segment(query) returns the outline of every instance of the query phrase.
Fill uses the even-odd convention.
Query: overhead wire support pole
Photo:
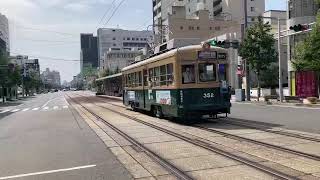
[[[280,18],[278,18],[278,50],[279,66],[278,64],[279,68],[279,96],[280,102],[283,102],[284,98],[283,93],[283,84],[282,69],[281,52],[281,29]]]
[[[246,97],[247,101],[251,101],[250,83],[250,72],[249,65],[247,60],[245,60],[245,70],[246,86]],[[248,19],[247,4],[247,0],[243,0],[244,2],[244,34],[245,36],[248,25]]]

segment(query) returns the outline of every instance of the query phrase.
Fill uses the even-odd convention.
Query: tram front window
[[[194,65],[183,65],[182,68],[182,80],[183,84],[195,83],[195,70]]]
[[[216,81],[216,68],[215,64],[211,64],[204,63],[200,64],[199,65],[199,78],[200,82]]]

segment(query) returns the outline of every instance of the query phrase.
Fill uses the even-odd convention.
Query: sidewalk
[[[100,97],[108,99],[112,99],[118,101],[122,101],[122,97],[118,97],[105,95],[97,95],[97,97]]]
[[[293,103],[283,102],[283,103],[276,101],[267,101],[269,102],[261,101],[249,101],[237,102],[234,100],[230,101],[234,104],[251,104],[260,105],[275,106],[292,107],[299,107],[303,108],[304,107],[309,108],[313,108],[317,109],[320,108],[320,104],[319,103],[317,104],[309,104],[297,103]]]

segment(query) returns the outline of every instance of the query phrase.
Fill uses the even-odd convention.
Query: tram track
[[[98,120],[105,124],[107,126],[120,135],[135,146],[142,150],[144,152],[152,159],[164,168],[169,172],[170,172],[179,179],[186,180],[192,180],[193,178],[191,177],[183,171],[173,165],[173,164],[166,160],[162,158],[139,142],[122,131],[118,128],[113,125],[103,118],[96,113],[91,110],[80,103],[74,100],[71,96],[67,95],[72,102],[79,105],[93,116]],[[106,133],[108,133],[100,127],[97,123],[93,121],[99,128]]]
[[[249,166],[275,177],[278,179],[297,179],[297,177],[294,177],[290,175],[277,170],[258,163],[252,160],[233,154],[230,152],[224,150],[212,144],[202,140],[198,138],[191,138],[180,134],[162,127],[156,125],[145,121],[135,117],[133,117],[129,115],[101,105],[100,105],[90,102],[96,106],[118,114],[121,116],[137,122],[170,135],[177,138],[199,147],[203,148],[212,152],[244,164],[245,165]],[[95,116],[101,120],[102,118],[90,110],[88,110],[84,107],[85,109],[91,113],[95,114]],[[125,107],[114,104],[103,101],[113,106],[124,108]],[[89,97],[83,96],[87,98]]]
[[[278,130],[266,129],[268,128],[260,124],[260,127],[254,125],[250,125],[249,123],[240,122],[238,121],[228,120],[223,122],[226,124],[235,125],[237,125],[236,126],[248,128],[257,130],[269,133],[281,135],[289,137],[298,138],[298,139],[307,140],[313,142],[320,142],[320,140],[319,138],[311,137],[295,133]],[[118,107],[122,108],[126,108],[122,106],[121,106],[111,103],[109,104],[111,104]],[[104,100],[101,99],[106,99],[98,96],[95,96],[100,99],[104,102],[107,102]],[[112,100],[121,102],[121,100],[116,99],[112,98]]]
[[[194,125],[193,127],[209,132],[210,132],[224,136],[235,140],[244,141],[252,143],[270,148],[279,150],[285,152],[293,154],[300,156],[318,161],[320,161],[320,156],[303,152],[299,151],[298,151],[284,147],[275,145],[269,143],[263,142],[256,140],[229,133],[212,129],[198,125]],[[299,139],[307,140],[315,142],[319,142],[320,140],[315,138],[310,138],[302,136],[298,136]],[[126,108],[125,107],[111,103],[110,103],[103,101],[104,102],[117,107],[124,108]],[[106,108],[107,107],[97,105],[102,108]],[[256,129],[259,130],[261,129]],[[277,134],[279,133],[274,133]],[[279,134],[282,135],[284,134]],[[289,136],[292,137],[294,136]]]

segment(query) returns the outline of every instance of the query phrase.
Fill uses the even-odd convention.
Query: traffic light
[[[297,24],[299,25],[290,26],[290,30],[294,30],[296,32],[304,31],[309,29],[308,25]]]
[[[216,40],[211,40],[206,43],[210,44],[210,46],[215,47],[227,48],[226,49],[233,47],[231,48],[237,49],[239,48],[239,44],[240,44],[238,40],[234,40],[230,42],[229,40],[218,41]]]
[[[208,43],[212,46],[217,46],[217,41],[215,40],[210,40]]]

